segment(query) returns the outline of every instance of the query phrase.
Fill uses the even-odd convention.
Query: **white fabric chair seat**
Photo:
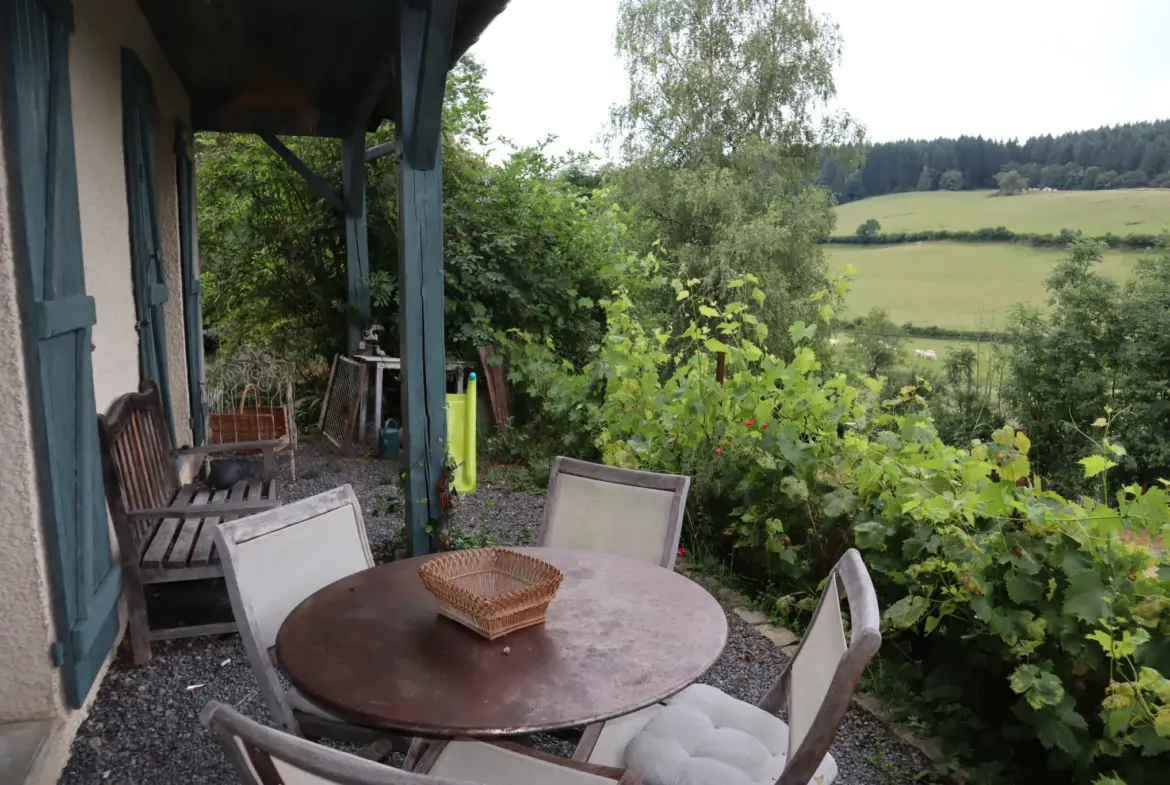
[[[429,771],[429,775],[477,783],[477,785],[614,785],[613,779],[568,768],[485,743],[470,741],[456,741],[447,744]]]
[[[757,707],[731,697],[711,686],[695,684],[689,687],[666,702],[625,747],[624,764],[642,774],[647,785],[774,785],[785,767],[789,744],[789,728],[782,720]],[[831,756],[826,755],[809,785],[831,785],[837,778],[837,767]]]

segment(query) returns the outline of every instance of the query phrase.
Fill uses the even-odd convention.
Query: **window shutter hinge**
[[[65,662],[65,657],[64,646],[62,642],[55,642],[51,644],[50,651],[52,662],[57,666],[64,666]]]

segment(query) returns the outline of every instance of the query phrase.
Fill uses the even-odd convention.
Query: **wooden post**
[[[347,252],[347,286],[348,322],[347,349],[350,356],[355,355],[364,327],[370,323],[372,310],[369,286],[369,265],[366,198],[365,193],[365,130],[359,127],[354,133],[343,139],[342,160]]]
[[[716,379],[721,386],[723,384],[725,379],[726,361],[727,356],[726,352],[721,352],[717,354]],[[725,346],[729,341],[727,336],[721,336],[719,339]]]
[[[405,428],[404,465],[407,474],[406,525],[410,552],[415,556],[432,550],[428,527],[443,520],[438,487],[442,476],[446,444],[443,244],[441,146],[441,116],[454,22],[455,0],[431,0],[425,3],[400,3],[399,52],[400,105],[396,125],[402,153],[398,168],[400,325],[402,372],[402,414]],[[355,152],[364,157],[364,149]]]

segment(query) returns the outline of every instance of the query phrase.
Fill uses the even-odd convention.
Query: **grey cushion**
[[[624,758],[626,765],[642,773],[647,785],[773,785],[784,769],[788,752],[789,730],[783,721],[759,708],[731,697],[708,685],[693,685],[671,699],[627,745]],[[837,767],[830,755],[825,757],[809,785],[830,785],[837,778]]]

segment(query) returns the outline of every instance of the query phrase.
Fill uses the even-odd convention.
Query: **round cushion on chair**
[[[757,707],[731,697],[708,685],[693,685],[667,701],[662,709],[627,745],[624,756],[626,765],[641,773],[647,785],[774,785],[785,767],[789,740],[788,726],[777,717]],[[827,754],[809,785],[830,785],[837,778],[837,765]]]

